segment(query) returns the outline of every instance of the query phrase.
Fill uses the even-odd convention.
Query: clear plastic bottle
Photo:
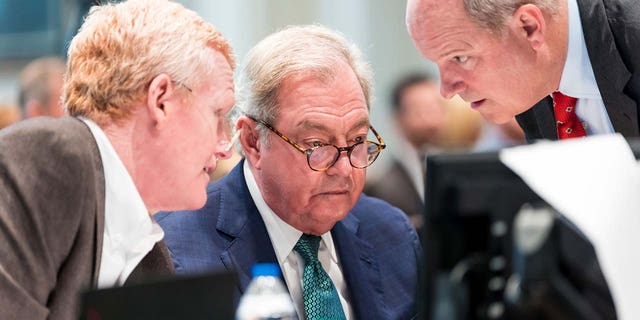
[[[298,319],[296,311],[290,296],[280,277],[281,273],[278,265],[271,263],[255,264],[252,269],[252,274],[253,278],[244,294],[241,298],[236,313],[236,320],[294,320]]]

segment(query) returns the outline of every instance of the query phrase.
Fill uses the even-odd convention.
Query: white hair
[[[282,83],[290,76],[304,72],[308,72],[322,80],[329,79],[335,75],[337,64],[345,61],[353,70],[363,91],[368,108],[371,100],[373,73],[368,63],[364,61],[361,52],[354,44],[349,42],[340,34],[325,27],[317,25],[306,25],[304,26],[290,26],[268,36],[257,44],[248,54],[238,86],[238,107],[246,114],[269,123],[274,123],[278,113],[278,96]],[[260,127],[260,132],[263,142],[267,142],[265,132],[266,128]]]
[[[537,6],[542,10],[554,15],[558,10],[559,5],[558,0],[463,0],[465,11],[470,18],[476,23],[481,26],[497,32],[502,31],[507,19],[512,16],[515,11],[521,6],[527,4],[533,4]]]

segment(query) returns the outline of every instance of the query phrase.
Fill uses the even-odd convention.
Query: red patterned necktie
[[[554,109],[558,139],[568,139],[572,138],[585,137],[586,133],[584,128],[576,114],[576,105],[577,99],[572,97],[567,96],[557,91],[552,93]]]

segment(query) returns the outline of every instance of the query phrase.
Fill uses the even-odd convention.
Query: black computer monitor
[[[425,227],[422,236],[425,257],[422,315],[427,319],[616,319],[615,308],[605,280],[599,267],[593,246],[579,230],[547,204],[514,173],[501,162],[497,152],[485,153],[437,155],[427,158]],[[527,203],[531,210],[547,210],[554,219],[543,244],[534,252],[523,252],[514,242],[514,219]],[[634,142],[632,146],[638,156],[640,143]]]
[[[178,277],[167,279],[160,279],[156,281],[103,289],[91,290],[83,294],[81,320],[165,320],[181,319],[206,320],[226,320],[234,318],[238,284],[237,276],[233,273],[221,272]]]

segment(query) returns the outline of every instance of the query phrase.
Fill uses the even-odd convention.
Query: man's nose
[[[216,159],[226,159],[230,158],[233,152],[233,147],[239,135],[239,131],[236,131],[230,138],[228,133],[224,133],[218,143],[217,149],[215,153]]]
[[[347,152],[341,152],[336,162],[327,171],[328,174],[345,176],[345,177],[349,176],[354,168],[351,166],[349,157]]]
[[[440,93],[444,98],[449,99],[453,98],[457,94],[465,90],[465,85],[461,78],[455,75],[448,74],[447,72],[441,71],[441,80]]]

